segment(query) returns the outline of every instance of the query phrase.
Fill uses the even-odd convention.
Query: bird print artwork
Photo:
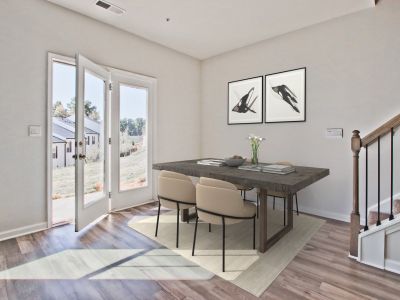
[[[300,113],[300,112],[297,106],[298,102],[297,96],[291,91],[289,87],[283,84],[284,85],[280,85],[272,87],[272,89],[275,93],[279,95],[281,99],[291,106],[292,109],[298,113]]]
[[[252,109],[252,107],[257,99],[258,97],[259,96],[255,96],[253,100],[252,97],[255,89],[253,86],[246,94],[241,97],[237,97],[240,98],[239,102],[233,107],[232,111],[234,112],[241,113],[245,113],[249,112],[256,113],[256,111]]]

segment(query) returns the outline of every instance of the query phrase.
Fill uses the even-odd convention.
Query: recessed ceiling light
[[[96,5],[100,7],[116,14],[120,15],[126,12],[125,10],[107,1],[106,1],[101,0],[96,2]]]

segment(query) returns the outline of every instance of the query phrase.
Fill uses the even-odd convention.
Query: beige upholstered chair
[[[243,200],[251,202],[255,203],[253,202],[255,201],[250,200],[246,198],[246,192],[255,189],[252,187],[247,187],[242,185],[236,184],[235,183],[236,188],[240,191],[240,193],[243,198]],[[259,199],[258,194],[257,192],[256,204],[255,202],[256,206],[257,209],[256,214],[257,218],[258,218],[259,208]]]
[[[188,209],[196,206],[196,192],[195,187],[192,182],[190,178],[185,175],[178,173],[162,170],[159,176],[158,197],[159,201],[156,227],[155,236],[157,236],[158,232],[159,219],[160,215],[160,209],[161,205],[164,207],[177,210],[177,225],[176,246],[178,249],[179,243],[179,214],[181,209]]]
[[[197,204],[196,209],[197,213],[192,252],[192,256],[194,256],[198,221],[200,219],[211,224],[222,225],[223,232],[222,241],[222,270],[225,271],[225,225],[238,223],[246,219],[253,219],[253,249],[255,249],[255,234],[256,208],[255,206],[244,201],[235,185],[224,181],[202,177],[196,187],[196,198]]]

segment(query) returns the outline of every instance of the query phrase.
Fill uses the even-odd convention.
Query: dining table
[[[285,175],[249,170],[244,170],[237,167],[231,167],[224,165],[219,166],[199,164],[198,162],[205,159],[193,159],[191,160],[177,161],[152,164],[154,170],[164,170],[176,172],[193,177],[207,177],[227,181],[237,185],[256,189],[258,194],[259,200],[258,214],[259,218],[258,226],[259,238],[258,248],[259,252],[264,253],[285,235],[293,229],[293,195],[299,191],[307,187],[329,175],[329,169],[325,168],[302,166],[294,166],[294,172]],[[285,214],[287,214],[287,221],[283,228],[269,237],[267,236],[268,222],[268,207],[267,202],[269,194],[285,198],[287,202]],[[185,220],[189,218],[188,211],[185,211],[184,216]],[[264,163],[261,165],[268,165],[268,163]]]

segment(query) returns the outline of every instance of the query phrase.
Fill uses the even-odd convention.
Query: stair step
[[[396,199],[395,201],[394,199],[393,213],[396,214],[400,214],[400,199]]]
[[[371,225],[376,224],[376,223],[378,219],[378,212],[376,211],[370,211],[368,215],[368,225]],[[400,214],[400,199],[397,199],[393,201],[393,215],[395,215]],[[380,219],[381,221],[389,218],[390,216],[390,214],[389,213],[381,212],[380,215]]]
[[[378,219],[378,212],[376,211],[370,211],[368,217],[368,225],[372,225],[377,223]],[[380,219],[381,221],[389,218],[390,216],[390,214],[381,212],[380,215]]]

